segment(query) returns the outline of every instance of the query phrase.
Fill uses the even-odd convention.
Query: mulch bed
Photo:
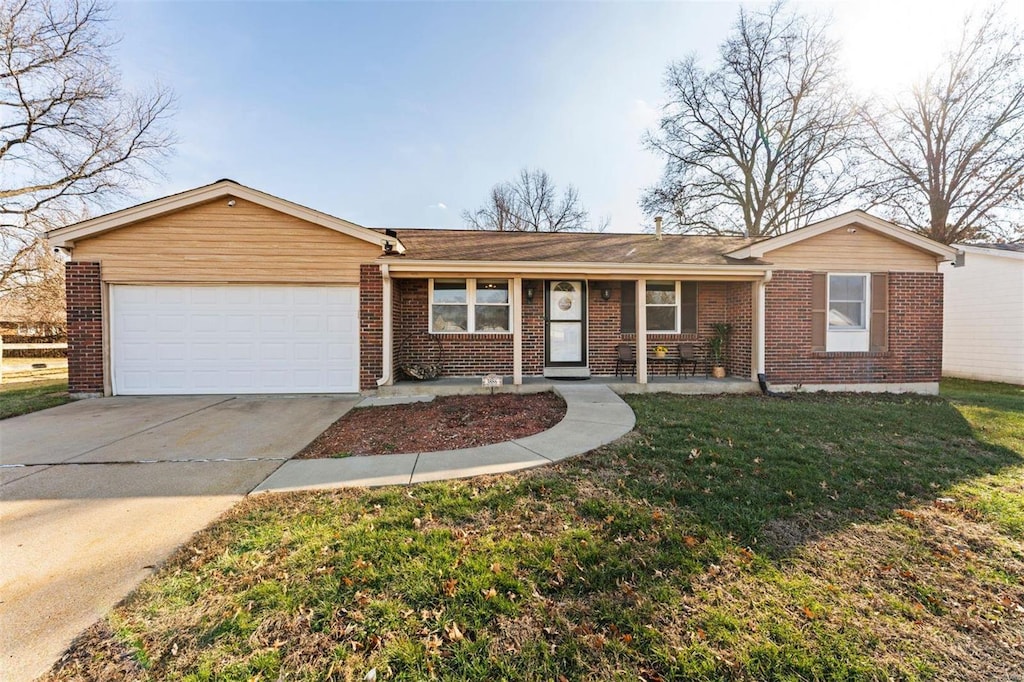
[[[525,437],[551,428],[564,417],[566,408],[563,399],[550,392],[531,394],[504,394],[437,397],[433,402],[354,409],[334,423],[295,457],[302,459],[433,451],[480,446]]]

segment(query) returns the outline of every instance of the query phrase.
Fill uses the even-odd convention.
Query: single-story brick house
[[[956,250],[856,210],[774,238],[588,233],[519,233],[416,229],[369,229],[229,181],[222,181],[58,229],[48,235],[53,246],[66,250],[70,392],[83,395],[347,392],[372,390],[395,381],[399,367],[443,359],[444,376],[507,375],[517,385],[526,377],[612,375],[620,342],[636,346],[636,383],[647,383],[647,351],[656,345],[703,344],[715,322],[732,323],[728,374],[753,381],[760,372],[779,390],[790,388],[936,392],[941,372],[943,285],[938,263],[956,258]]]

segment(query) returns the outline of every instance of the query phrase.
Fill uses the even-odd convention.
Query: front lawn
[[[86,634],[51,675],[50,680],[361,680],[374,668],[377,680],[1000,679],[1024,670],[1024,393],[1019,388],[958,382],[946,384],[945,398],[799,395],[787,400],[751,396],[693,397],[651,395],[628,398],[638,416],[638,429],[617,444],[561,465],[508,476],[379,490],[306,493],[250,498],[187,546],[118,609]]]
[[[56,406],[70,401],[67,391],[67,380],[62,380],[3,385],[0,389],[0,419],[16,416]]]

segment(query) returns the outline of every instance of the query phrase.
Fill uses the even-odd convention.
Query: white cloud
[[[445,210],[447,209],[447,205],[446,204],[442,202],[437,202],[439,203],[429,205],[428,208],[441,210]]]

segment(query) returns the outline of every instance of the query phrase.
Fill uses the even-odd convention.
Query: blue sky
[[[135,198],[143,201],[226,177],[367,226],[461,227],[460,212],[482,205],[491,186],[527,166],[546,169],[558,184],[574,183],[593,217],[610,216],[612,232],[637,231],[646,223],[637,205],[641,189],[658,179],[661,162],[641,147],[642,132],[656,123],[663,96],[661,81],[667,63],[693,53],[710,60],[735,19],[739,4],[729,2],[527,3],[132,2],[115,5],[114,29],[123,36],[117,54],[127,84],[143,88],[159,80],[179,96],[173,126],[181,141],[164,174]],[[807,10],[833,12],[852,81],[860,88],[883,91],[896,87],[937,54],[936,39],[952,35],[969,3],[867,2],[811,3]]]

